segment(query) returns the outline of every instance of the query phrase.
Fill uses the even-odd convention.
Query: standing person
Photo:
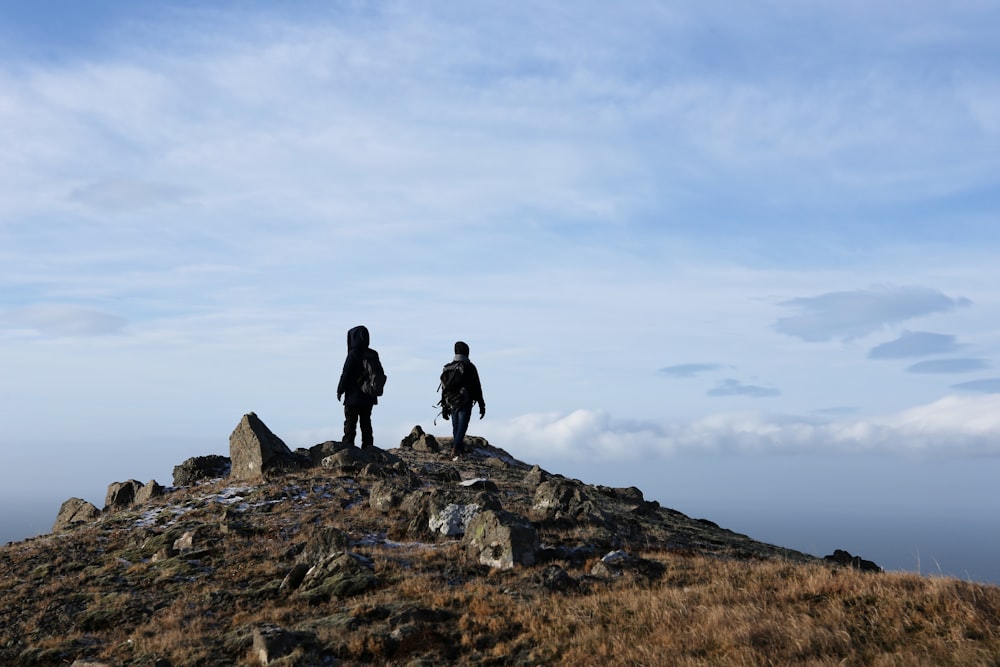
[[[362,449],[369,449],[374,447],[371,415],[373,406],[377,404],[377,397],[381,394],[385,379],[377,352],[369,347],[370,339],[369,332],[365,326],[355,326],[347,332],[347,343],[348,351],[338,385],[337,392],[338,402],[343,397],[344,411],[345,415],[343,443],[354,445],[358,423],[360,421]]]
[[[453,433],[452,458],[462,458],[465,453],[464,439],[470,422],[474,403],[479,403],[480,420],[485,416],[485,402],[477,368],[469,359],[469,347],[465,342],[459,341],[454,344],[455,355],[453,361],[445,365],[441,377],[442,397],[441,401],[443,418],[452,420]]]

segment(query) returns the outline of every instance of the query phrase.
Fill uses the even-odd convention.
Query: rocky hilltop
[[[589,622],[577,617],[566,627],[559,611],[573,599],[624,605],[658,586],[685,592],[705,583],[705,562],[745,572],[753,563],[768,563],[792,579],[800,572],[824,571],[820,578],[879,567],[841,551],[825,560],[755,540],[646,500],[641,490],[590,485],[522,462],[480,438],[470,437],[471,453],[457,461],[446,456],[451,444],[416,427],[393,449],[361,449],[332,441],[292,451],[252,412],[242,418],[230,438],[230,456],[198,456],[175,467],[172,487],[132,480],[112,483],[102,510],[78,498],[64,502],[51,534],[4,547],[0,585],[0,665],[181,665],[520,664],[604,664],[607,659],[576,654],[552,633],[576,633]],[[721,664],[701,647],[686,664]],[[559,619],[534,627],[547,614]],[[667,658],[646,664],[675,664]]]

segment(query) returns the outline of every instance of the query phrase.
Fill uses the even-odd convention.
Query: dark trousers
[[[373,447],[373,435],[371,419],[372,405],[344,405],[345,417],[343,443],[354,446],[357,430],[358,421],[360,423],[362,448]]]
[[[472,406],[465,408],[460,408],[453,411],[450,416],[453,428],[453,450],[455,454],[461,454],[465,453],[464,440],[470,422],[472,411]]]

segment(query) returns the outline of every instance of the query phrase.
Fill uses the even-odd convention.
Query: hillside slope
[[[224,477],[181,487],[67,530],[3,547],[0,574],[0,665],[108,664],[177,667],[189,665],[532,664],[1000,664],[1000,589],[952,580],[855,572],[791,550],[765,544],[645,500],[638,489],[591,486],[532,467],[478,438],[469,457],[453,462],[435,451],[437,440],[414,432],[399,449],[366,451],[324,442],[319,466],[272,472],[252,481]]]

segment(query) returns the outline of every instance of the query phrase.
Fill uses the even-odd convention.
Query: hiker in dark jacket
[[[454,360],[445,366],[461,365],[461,383],[457,390],[443,389],[442,401],[444,417],[452,420],[453,434],[452,457],[459,458],[465,455],[464,439],[470,422],[474,404],[479,403],[480,420],[485,416],[485,403],[480,379],[477,368],[469,359],[469,347],[465,342],[459,341],[454,344]]]
[[[348,351],[337,388],[337,401],[343,400],[345,417],[343,443],[354,445],[358,424],[360,420],[362,448],[366,449],[374,447],[371,418],[372,408],[377,402],[377,398],[362,391],[362,381],[364,372],[363,363],[365,352],[369,347],[369,332],[365,326],[357,326],[347,331],[347,343]]]

